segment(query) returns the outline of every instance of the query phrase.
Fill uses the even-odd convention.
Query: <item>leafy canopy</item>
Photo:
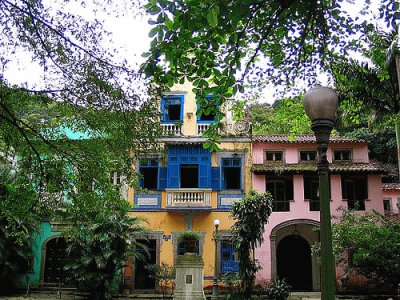
[[[154,26],[148,34],[152,38],[150,51],[145,54],[147,60],[142,69],[148,77],[152,77],[156,84],[167,88],[178,82],[190,81],[195,85],[194,91],[200,103],[208,93],[214,95],[213,105],[217,111],[218,106],[239,93],[246,93],[245,87],[252,87],[270,82],[276,85],[285,84],[292,86],[300,78],[314,83],[316,73],[320,70],[329,70],[330,64],[336,60],[338,56],[346,56],[363,48],[365,36],[374,26],[370,17],[377,14],[369,14],[367,20],[349,15],[342,6],[344,0],[323,1],[277,0],[270,1],[252,0],[208,0],[204,1],[186,0],[149,0],[146,6],[147,11],[153,16],[149,22]],[[383,0],[378,2],[379,18],[387,23],[394,23],[395,15],[399,8],[399,4],[392,0]],[[213,139],[218,132],[213,128],[207,136]],[[369,6],[366,1],[364,9],[366,14]],[[216,121],[220,119],[217,113]]]

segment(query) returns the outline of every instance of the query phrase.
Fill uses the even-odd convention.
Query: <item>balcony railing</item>
[[[180,189],[181,190],[167,190],[167,208],[183,208],[204,207],[209,207],[211,198],[211,190],[185,189],[184,190]]]
[[[165,136],[178,136],[182,135],[182,125],[180,124],[170,123],[168,124],[161,124],[163,132],[161,133]]]
[[[198,135],[202,135],[209,127],[210,124],[206,124],[202,123],[203,124],[197,124],[197,133]]]

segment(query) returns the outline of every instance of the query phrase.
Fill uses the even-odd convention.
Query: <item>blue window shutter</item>
[[[211,186],[213,190],[219,190],[221,189],[220,172],[220,167],[211,167]]]
[[[142,189],[144,185],[144,183],[143,178],[141,177],[140,176],[138,183],[139,181],[139,185]],[[142,174],[142,168],[140,168],[139,171],[140,174]]]
[[[179,172],[179,164],[169,164],[168,166],[168,170],[167,175],[168,173],[167,180],[167,187],[170,188],[178,188],[180,187]]]
[[[159,170],[159,185],[158,189],[161,190],[165,190],[165,189],[167,185],[167,167],[160,167]]]
[[[161,115],[162,113],[161,119],[162,121],[166,121],[168,120],[168,116],[166,107],[167,101],[165,98],[162,98],[161,101]]]
[[[211,187],[210,172],[210,167],[208,164],[204,163],[200,164],[199,165],[199,188],[209,188]]]

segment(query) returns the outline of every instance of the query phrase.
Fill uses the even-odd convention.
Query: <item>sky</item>
[[[118,49],[120,56],[128,61],[136,71],[144,59],[141,54],[149,49],[150,45],[150,39],[147,35],[151,28],[148,24],[149,17],[145,15],[141,15],[125,9],[123,16],[107,15],[101,12],[96,15],[92,13],[92,7],[88,6],[85,8],[71,0],[65,8],[65,2],[62,0],[43,0],[45,5],[48,5],[57,9],[62,5],[64,11],[70,11],[78,14],[90,20],[96,18],[103,20],[105,29],[113,33],[113,47]],[[36,64],[32,64],[29,55],[23,52],[20,52],[12,58],[18,58],[18,63],[14,60],[4,71],[4,76],[9,83],[19,85],[25,82],[39,83],[42,79],[42,69]],[[261,97],[261,102],[267,102],[271,103],[277,98],[274,94],[277,88],[269,84],[264,90]],[[359,14],[360,3],[364,0],[355,0],[355,4],[343,3],[345,9],[351,14]],[[321,84],[328,85],[328,78],[322,73],[319,78]],[[298,83],[300,89],[308,89],[303,83]],[[110,0],[118,3],[119,0]],[[140,2],[146,0],[136,0]],[[104,5],[104,2],[98,5]],[[95,4],[97,0],[93,0]]]

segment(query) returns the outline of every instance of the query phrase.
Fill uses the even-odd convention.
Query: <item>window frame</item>
[[[148,158],[144,158],[140,159],[138,163],[139,173],[141,177],[139,179],[139,185],[142,189],[153,190],[159,190],[160,186],[159,177],[160,179],[160,162],[159,158],[151,157],[146,157]],[[144,185],[144,177],[143,179],[142,169],[156,169],[157,173],[156,185],[155,189],[153,188],[145,188]],[[152,165],[150,161],[156,161],[156,165]],[[146,160],[146,164],[142,164],[142,161]]]
[[[392,199],[388,197],[384,197],[386,198],[383,198],[383,205],[384,213],[391,213],[392,211]],[[389,209],[387,209],[389,210],[385,209],[385,202],[388,203]]]
[[[303,190],[304,200],[309,202],[309,210],[312,211],[320,211],[320,205],[319,186],[319,180],[318,176],[303,176]],[[311,187],[313,186],[313,182],[317,184],[317,199],[311,199],[311,197],[306,197],[312,195]],[[306,183],[310,183],[310,195],[306,195]]]
[[[348,208],[350,209],[354,209],[358,211],[366,211],[366,203],[365,203],[368,199],[368,177],[366,176],[342,176],[341,181],[342,195],[343,201],[347,201]],[[357,181],[361,181],[361,180],[365,181],[366,186],[365,187],[365,198],[363,199],[355,199],[358,198],[358,194],[361,191],[359,187],[357,187]],[[352,191],[351,191],[354,195],[354,199],[350,199],[347,188],[347,183],[351,183],[352,185]],[[359,207],[355,206],[359,203]]]
[[[274,193],[270,192],[273,198],[272,205],[273,203],[272,211],[275,212],[290,212],[290,202],[294,200],[294,199],[289,199],[288,200],[289,196],[288,192],[291,192],[292,196],[292,198],[294,198],[294,187],[293,176],[290,176],[286,177],[271,177],[271,179],[266,178],[265,184],[266,188],[266,192],[270,190],[267,188],[267,184],[274,183]],[[282,184],[283,182],[284,192],[284,200],[276,200],[275,194],[277,194],[277,190],[276,185],[277,183]],[[292,186],[291,191],[290,191],[288,186],[287,185],[289,181],[291,182]],[[278,204],[284,204],[282,209],[278,209]]]
[[[161,107],[160,111],[161,113],[161,122],[164,123],[168,123],[183,122],[184,102],[184,95],[178,94],[171,94],[169,95],[164,95],[161,99]],[[166,111],[168,104],[169,101],[176,100],[174,99],[179,99],[179,104],[172,104],[175,105],[180,105],[180,116],[179,120],[171,120],[169,119],[169,115]],[[166,118],[167,115],[167,120]]]
[[[237,273],[239,270],[239,262],[237,258],[237,255],[234,250],[234,244],[232,240],[232,237],[227,236],[223,237],[219,240],[219,255],[218,257],[219,261],[218,265],[219,271],[219,273],[224,274],[234,272],[232,273]],[[224,269],[223,264],[224,260],[223,259],[224,255],[223,257],[224,252],[223,243],[230,244],[230,246],[229,251],[226,251],[226,253],[229,253],[229,257],[233,259],[228,262],[233,265],[233,270],[228,270]]]
[[[318,160],[318,154],[316,150],[299,150],[299,161],[302,162],[313,162]],[[308,159],[304,160],[301,158],[302,157],[302,153],[306,153],[307,154],[307,158]],[[309,159],[309,154],[311,153],[315,154],[315,159]]]
[[[200,104],[197,103],[196,108],[196,117],[197,123],[202,124],[206,124],[215,123],[215,114],[214,117],[212,120],[201,120],[201,116],[198,115],[197,112],[200,108]],[[205,98],[209,101],[214,99],[214,95],[209,94],[211,95],[206,95]]]
[[[285,151],[283,150],[264,150],[264,162],[284,162],[285,160]],[[275,159],[270,160],[271,159],[267,159],[268,155],[267,157],[268,154],[273,154],[274,158]],[[276,154],[279,154],[277,153],[281,154],[281,158],[280,160],[276,159],[275,158]]]
[[[220,162],[221,166],[221,190],[242,190],[242,159],[237,157],[223,157]],[[225,173],[225,169],[239,169],[239,188],[227,188],[226,185]],[[236,161],[240,162],[238,166],[235,166],[234,163]],[[224,162],[229,162],[229,165],[224,165]]]
[[[333,162],[352,162],[353,160],[353,153],[352,149],[332,149],[333,154],[332,157]],[[341,159],[336,159],[335,154],[340,152],[348,152],[349,154],[349,158],[348,160],[340,158]]]

